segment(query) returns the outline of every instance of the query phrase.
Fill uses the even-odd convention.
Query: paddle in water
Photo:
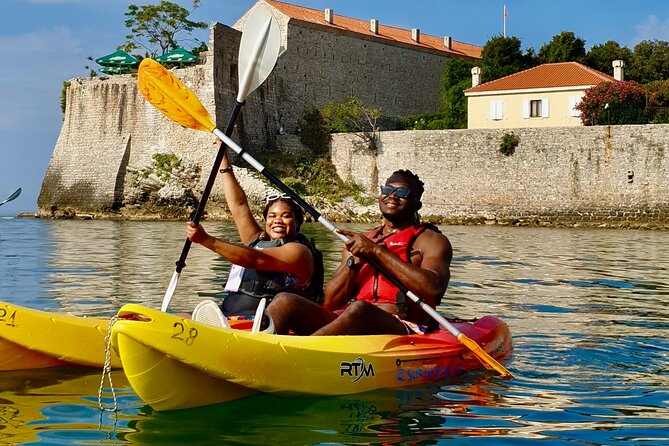
[[[247,96],[266,80],[273,69],[278,58],[281,40],[281,35],[277,21],[266,7],[256,7],[248,18],[242,34],[238,56],[239,62],[238,66],[239,88],[235,103],[224,134],[229,137],[232,133],[238,116]],[[141,62],[138,72],[138,87],[146,99],[167,116],[175,119],[185,127],[201,130],[212,131],[215,126],[213,122],[202,123],[197,120],[198,116],[209,115],[192,91],[157,62],[147,58]],[[202,216],[215,181],[219,166],[225,153],[226,145],[221,145],[192,221],[197,224]],[[176,264],[175,270],[162,302],[161,311],[166,311],[176,288],[181,271],[186,265],[186,261],[192,242],[186,239],[181,255]]]
[[[164,94],[163,96],[174,102],[168,106],[164,103],[154,103],[151,99],[154,95],[146,95],[147,99],[168,117],[183,126],[198,130],[211,131],[245,160],[314,217],[319,222],[344,241],[348,239],[345,235],[338,233],[336,227],[280,180],[231,139],[217,128],[211,117],[195,95]],[[463,333],[394,277],[377,262],[372,261],[370,263],[422,309],[442,326],[452,334],[476,356],[484,367],[496,371],[505,377],[512,377],[511,373],[474,341]],[[174,79],[164,83],[166,85],[183,84],[171,74],[167,74]]]
[[[4,200],[1,203],[0,201],[0,206],[4,205],[4,204],[14,200],[15,199],[21,194],[22,190],[23,189],[19,188],[16,190],[11,194]]]

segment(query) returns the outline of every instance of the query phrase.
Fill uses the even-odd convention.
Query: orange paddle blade
[[[477,357],[485,368],[496,371],[503,377],[508,377],[512,378],[514,376],[509,371],[485,351],[474,341],[462,333],[461,333],[456,337],[459,341],[471,350],[473,354]]]
[[[215,128],[215,124],[208,112],[201,103],[195,94],[176,77],[157,62],[147,57],[141,62],[138,72],[138,86],[142,94],[149,102],[166,116],[184,127],[212,132]]]

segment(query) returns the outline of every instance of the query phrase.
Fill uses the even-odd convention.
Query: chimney
[[[371,19],[370,22],[370,31],[374,34],[378,34],[379,25],[379,21],[376,19]]]
[[[333,9],[329,8],[327,8],[324,10],[325,16],[325,21],[330,24],[333,24],[333,20],[334,14]]]
[[[420,30],[417,28],[413,28],[412,31],[412,40],[418,43],[420,43]]]
[[[444,46],[448,49],[450,50],[452,47],[452,38],[449,36],[445,36],[444,39]]]
[[[472,87],[474,87],[478,86],[481,82],[481,70],[479,67],[475,67],[471,69],[472,79]]]
[[[613,76],[616,81],[624,81],[624,61],[622,60],[614,60],[612,63],[614,71],[613,72]]]

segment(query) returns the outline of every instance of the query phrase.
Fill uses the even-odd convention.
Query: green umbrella
[[[164,65],[176,65],[181,66],[192,65],[197,63],[198,57],[188,52],[182,48],[176,48],[175,50],[171,51],[160,56],[155,60]]]
[[[112,53],[101,57],[95,60],[96,63],[105,67],[137,67],[139,64],[139,60],[127,53],[121,50],[119,50]]]

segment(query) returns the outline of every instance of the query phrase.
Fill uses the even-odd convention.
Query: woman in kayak
[[[291,331],[300,335],[377,334],[405,334],[420,333],[428,329],[432,321],[428,314],[401,293],[398,288],[380,274],[367,260],[373,260],[434,309],[439,304],[449,282],[452,248],[449,240],[434,225],[420,225],[418,211],[422,205],[423,182],[409,170],[398,170],[391,175],[382,187],[378,200],[384,223],[366,235],[340,230],[348,238],[340,265],[325,288],[325,301],[322,307],[290,293],[282,293],[277,296],[267,310],[272,318],[277,333],[285,334]]]
[[[322,257],[311,242],[299,231],[304,219],[303,210],[287,195],[276,194],[267,196],[263,213],[264,229],[258,224],[251,211],[247,197],[235,177],[233,169],[226,154],[222,160],[220,168],[226,200],[241,240],[241,244],[223,241],[208,234],[202,226],[188,222],[186,235],[193,242],[201,245],[221,255],[233,264],[228,277],[221,309],[224,315],[253,315],[261,299],[269,301],[280,291],[290,291],[312,301],[322,300],[323,286],[323,272]],[[218,140],[214,143],[219,146],[222,142]]]

